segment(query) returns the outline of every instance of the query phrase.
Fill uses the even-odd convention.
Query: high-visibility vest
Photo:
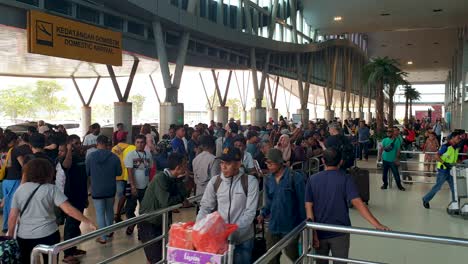
[[[457,162],[459,153],[458,147],[456,150],[453,146],[448,146],[447,150],[444,154],[440,155],[441,160],[449,164],[454,164]],[[437,168],[440,169],[447,169],[441,162],[437,162]]]

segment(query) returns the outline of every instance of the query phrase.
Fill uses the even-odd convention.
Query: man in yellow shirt
[[[133,145],[126,143],[126,140],[128,132],[124,131],[118,131],[116,135],[116,139],[118,143],[112,148],[112,152],[118,156],[121,163],[122,170],[122,174],[117,179],[117,189],[116,193],[117,193],[118,204],[116,212],[114,219],[116,223],[120,222],[122,221],[121,216],[121,212],[125,204],[126,199],[125,194],[126,185],[128,177],[128,172],[124,164],[124,160],[128,153],[136,149],[137,148]]]

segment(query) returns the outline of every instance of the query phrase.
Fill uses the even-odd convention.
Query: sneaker
[[[65,256],[63,260],[61,260],[65,263],[72,264],[79,264],[80,262],[75,256],[71,256],[71,255],[69,256]]]
[[[97,242],[101,244],[105,244],[108,242],[106,240],[101,237],[100,237],[96,239],[96,243]]]
[[[387,189],[387,185],[382,185],[381,188],[383,190]]]
[[[134,231],[134,226],[129,226],[128,228],[127,226],[126,233],[128,235],[132,235]]]
[[[430,209],[430,205],[429,202],[425,202],[423,199],[423,204],[424,208],[429,209]]]
[[[401,191],[406,191],[406,190],[403,186],[399,186],[398,189]]]

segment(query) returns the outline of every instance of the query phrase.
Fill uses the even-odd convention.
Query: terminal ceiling
[[[322,34],[367,33],[369,42],[369,57],[382,56],[388,56],[399,60],[403,69],[409,72],[409,81],[417,83],[444,83],[451,65],[453,56],[457,45],[457,29],[468,24],[468,0],[352,0],[316,0],[310,1],[304,0],[304,16],[308,23]],[[338,22],[334,21],[334,18],[339,16],[343,19]],[[411,61],[412,65],[407,64]]]

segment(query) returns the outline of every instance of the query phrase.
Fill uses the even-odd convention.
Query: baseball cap
[[[240,150],[234,147],[227,147],[223,149],[222,154],[219,158],[220,160],[228,162],[235,161],[241,161],[241,154]]]
[[[282,152],[278,149],[273,148],[269,150],[266,156],[267,160],[268,160],[274,163],[279,164],[283,164],[284,162],[282,155]]]

